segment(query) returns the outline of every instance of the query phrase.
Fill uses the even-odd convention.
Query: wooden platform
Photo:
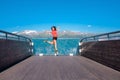
[[[41,56],[43,57],[37,56],[33,56],[17,64],[6,70],[1,73],[0,74],[0,80],[120,80],[120,72],[117,71],[102,65],[86,58],[79,56],[72,56],[74,57],[66,56]]]

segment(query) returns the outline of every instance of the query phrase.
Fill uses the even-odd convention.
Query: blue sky
[[[116,31],[116,30],[120,30],[120,0],[1,0],[0,3],[0,29],[3,30],[11,32],[17,31],[30,30],[35,30],[39,31],[44,30],[49,30],[52,25],[58,26],[57,27],[61,30],[70,30],[84,32],[100,33]]]

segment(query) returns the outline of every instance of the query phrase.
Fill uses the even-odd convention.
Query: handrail
[[[106,33],[102,34],[89,37],[84,38],[79,41],[81,42],[85,42],[96,41],[100,41],[109,40],[113,40],[120,39],[120,31],[116,31],[114,32]]]
[[[15,34],[1,30],[0,29],[0,33],[3,33],[5,35],[0,35],[1,38],[2,36],[2,38],[7,40],[10,39],[14,39],[20,41],[27,41],[32,42],[31,39],[26,37]]]

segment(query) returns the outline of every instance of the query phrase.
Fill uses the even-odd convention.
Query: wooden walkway
[[[120,80],[120,72],[117,71],[102,65],[98,63],[83,57],[79,56],[72,56],[74,57],[66,56],[41,56],[43,57],[37,56],[33,56],[17,64],[6,70],[1,73],[0,74],[0,80]]]

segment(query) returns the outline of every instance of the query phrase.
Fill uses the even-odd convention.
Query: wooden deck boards
[[[73,57],[67,56],[41,56],[43,57],[37,56],[33,56],[17,64],[6,70],[1,73],[0,74],[0,80],[120,80],[120,72],[117,71],[102,65],[98,63],[83,57],[79,56],[71,56]]]

